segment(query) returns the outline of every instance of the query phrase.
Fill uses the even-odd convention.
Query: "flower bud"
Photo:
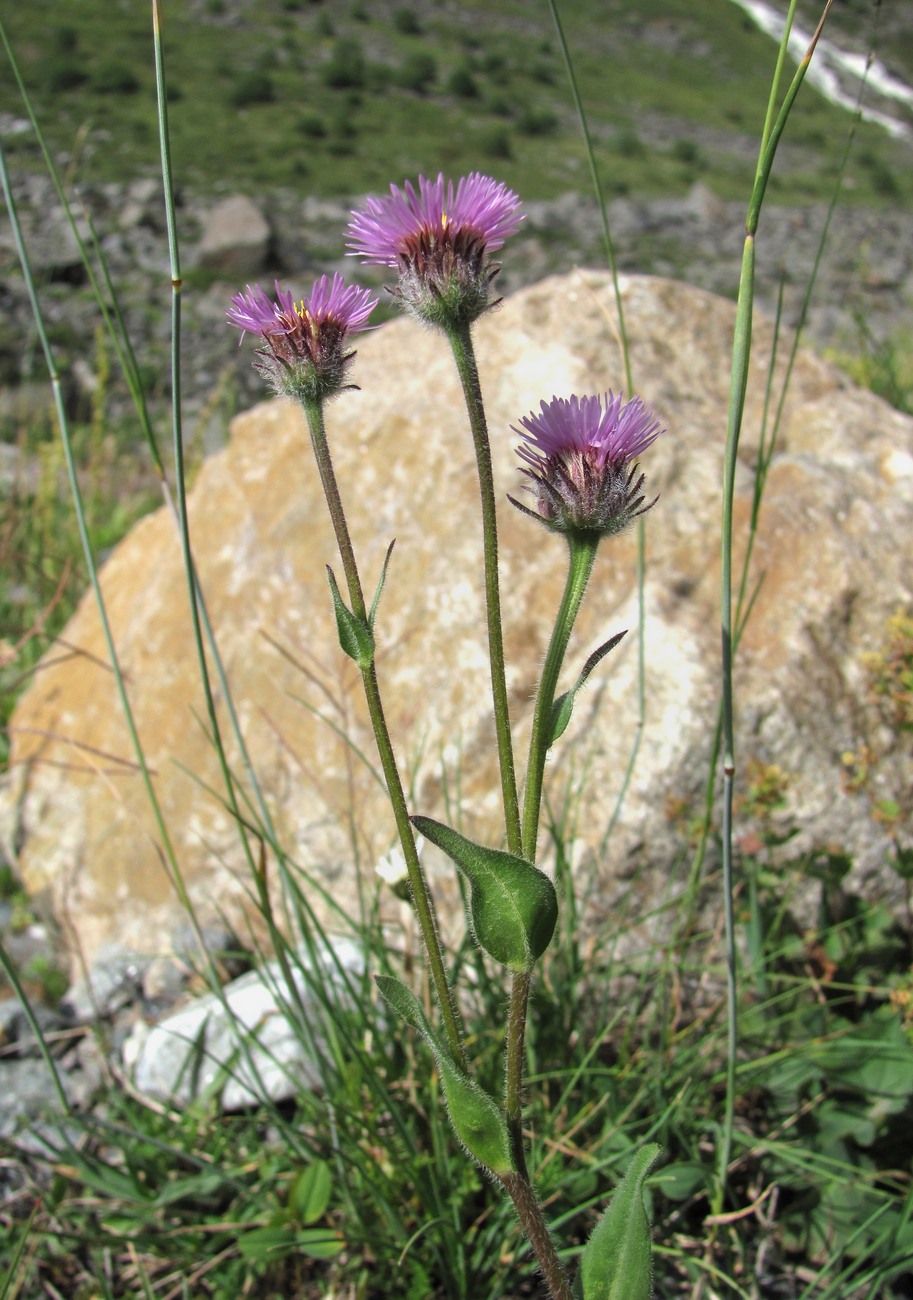
[[[346,372],[355,353],[346,349],[347,336],[367,328],[367,319],[378,302],[369,290],[347,285],[337,272],[331,284],[325,275],[315,281],[310,296],[296,305],[292,295],[275,284],[276,302],[269,298],[259,285],[247,286],[246,291],[234,296],[227,317],[229,323],[243,332],[258,334],[267,345],[256,352],[254,365],[278,393],[303,401],[320,401],[346,389]]]
[[[516,451],[525,464],[520,471],[530,479],[529,489],[537,499],[538,514],[510,498],[513,504],[553,531],[608,536],[619,532],[638,516],[650,509],[657,498],[645,504],[644,475],[639,473],[635,458],[663,432],[652,408],[636,397],[626,401],[610,392],[604,396],[557,398],[541,403],[540,414],[532,413],[519,421],[521,428],[511,427],[526,441]]]
[[[391,184],[391,195],[382,199],[368,198],[361,210],[353,212],[348,231],[349,250],[369,262],[397,269],[401,280],[392,292],[408,310],[427,323],[446,329],[468,325],[498,302],[491,295],[491,285],[500,268],[487,257],[518,229],[521,219],[519,198],[501,183],[475,172],[453,184],[440,174],[435,182],[419,176],[417,192],[408,180],[402,190]]]

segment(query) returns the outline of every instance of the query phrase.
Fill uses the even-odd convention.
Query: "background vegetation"
[[[311,195],[356,196],[422,170],[490,168],[528,200],[588,189],[585,157],[547,7],[518,0],[469,0],[456,6],[439,0],[190,0],[164,6],[174,164],[181,184],[213,192],[294,186]],[[638,0],[637,5],[566,0],[561,10],[607,194],[676,194],[702,177],[724,198],[746,195],[769,75],[772,41],[730,0]],[[117,181],[158,170],[148,7],[131,0],[41,0],[11,7],[5,21],[53,148],[81,181]],[[809,88],[800,114],[790,124],[773,187],[774,200],[792,203],[830,196],[835,145],[845,134],[848,116]],[[847,194],[851,202],[908,202],[913,195],[908,146],[891,140],[879,127],[862,125]],[[833,19],[864,42],[874,32],[873,7],[853,4]],[[892,64],[913,73],[913,46],[907,25],[898,20],[889,35]],[[14,138],[16,166],[39,162],[28,131]],[[22,118],[13,83],[0,81],[0,112]]]

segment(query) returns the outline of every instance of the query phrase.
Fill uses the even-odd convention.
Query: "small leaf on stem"
[[[327,566],[328,577],[333,600],[340,646],[347,655],[354,660],[362,671],[368,670],[373,662],[375,650],[373,635],[370,625],[351,611],[345,604],[339,591],[335,576],[331,568]]]
[[[551,735],[549,746],[555,742],[565,731],[570,720],[576,695],[586,681],[591,672],[598,664],[626,635],[627,628],[608,640],[589,656],[582,669],[574,686],[567,692],[559,697],[553,702],[551,717]]]
[[[381,573],[368,617],[368,624],[373,634],[374,622],[379,602],[385,582],[389,563],[395,543],[395,538],[390,543],[386,553]]]
[[[526,860],[510,853],[478,845],[447,826],[426,817],[415,816],[410,819],[422,835],[448,855],[470,884],[470,916],[475,937],[485,952],[513,971],[528,970],[547,948],[554,933],[558,912],[557,896],[553,884],[545,874]]]
[[[404,984],[391,976],[375,976],[375,981],[381,994],[407,1023],[423,1035],[433,1054],[441,1076],[449,1118],[457,1136],[470,1155],[493,1174],[503,1176],[511,1171],[510,1148],[507,1128],[499,1105],[456,1065],[433,1031],[417,998]]]

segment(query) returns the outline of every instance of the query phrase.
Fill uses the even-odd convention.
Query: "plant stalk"
[[[546,759],[552,740],[552,712],[558,680],[569,640],[592,570],[600,538],[596,533],[567,534],[569,550],[568,575],[539,684],[531,733],[522,825],[522,854],[529,862],[535,862],[537,837]]]
[[[362,674],[366,701],[407,870],[412,896],[451,1053],[455,1062],[465,1070],[465,1061],[459,1017],[446,974],[434,905],[418,855],[405,797],[385,716],[375,669],[373,662]],[[367,612],[353,547],[328,445],[321,402],[303,402],[316,462],[339,549],[353,613],[367,623]]]
[[[500,1181],[512,1200],[522,1227],[534,1251],[552,1300],[573,1300],[570,1280],[559,1258],[541,1208],[529,1181],[518,1174],[512,1173],[501,1177]]]
[[[527,1170],[522,1124],[522,1100],[527,1013],[532,971],[526,970],[513,975],[507,1030],[505,1112],[514,1171],[509,1180],[503,1180],[554,1298],[571,1297],[569,1282],[557,1255]],[[545,761],[552,737],[552,710],[557,684],[571,632],[582,602],[600,539],[597,534],[568,535],[569,553],[568,576],[538,689],[531,736],[521,839],[521,853],[532,863],[535,857]]]
[[[496,729],[507,844],[510,852],[519,853],[521,848],[519,800],[515,770],[506,683],[498,567],[497,524],[490,445],[476,360],[469,325],[461,327],[455,326],[447,331],[462,387],[474,443],[479,479],[482,513],[486,602],[492,695]]]
[[[507,1029],[506,1055],[505,1117],[507,1122],[513,1168],[519,1177],[529,1183],[522,1127],[522,1099],[527,1011],[531,980],[531,969],[513,974]]]

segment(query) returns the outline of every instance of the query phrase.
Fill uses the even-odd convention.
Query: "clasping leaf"
[[[599,662],[621,641],[628,631],[624,630],[609,639],[594,651],[586,661],[574,685],[570,690],[553,701],[551,714],[549,747],[565,732],[570,719],[576,695]]]
[[[433,1054],[441,1076],[449,1117],[457,1136],[471,1156],[496,1175],[504,1175],[511,1170],[508,1133],[502,1113],[496,1102],[456,1065],[433,1031],[417,998],[404,984],[391,976],[374,976],[380,993],[408,1024],[422,1034]]]
[[[362,671],[366,671],[373,664],[375,649],[372,627],[347,607],[342,598],[332,569],[327,565],[327,571],[334,607],[340,646],[347,655],[354,660]]]
[[[485,952],[513,971],[528,970],[546,949],[554,933],[558,912],[556,890],[546,875],[526,860],[510,853],[478,845],[447,826],[426,817],[415,816],[410,819],[421,834],[448,855],[468,881],[470,889],[470,918],[476,939]]]

